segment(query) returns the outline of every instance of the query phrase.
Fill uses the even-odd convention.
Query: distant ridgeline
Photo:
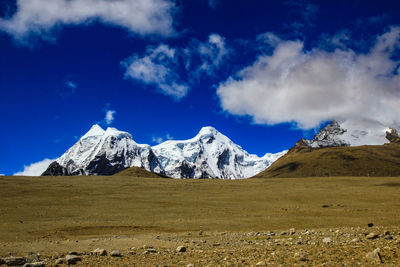
[[[232,179],[248,178],[264,170],[288,151],[284,151],[274,154],[268,153],[261,157],[248,153],[225,136],[212,127],[203,127],[194,138],[182,141],[168,141],[152,147],[146,144],[137,144],[129,133],[112,128],[103,129],[95,124],[84,136],[58,159],[54,161],[42,175],[48,176],[69,175],[111,175],[130,167],[138,167],[164,176],[176,178],[209,178]]]
[[[212,127],[203,127],[197,135],[192,139],[180,141],[167,141],[156,146],[151,146],[144,144],[137,144],[129,133],[120,131],[114,128],[108,128],[104,130],[96,124],[75,144],[59,158],[51,164],[43,174],[47,176],[67,175],[112,175],[131,167],[138,167],[165,177],[182,178],[204,178],[237,179],[253,177],[296,177],[319,176],[400,176],[400,139],[397,130],[376,123],[357,121],[346,121],[341,123],[334,121],[318,132],[312,140],[301,139],[289,150],[274,154],[268,153],[261,157],[248,153],[225,136]],[[138,174],[138,170],[124,171],[124,175],[131,174]]]

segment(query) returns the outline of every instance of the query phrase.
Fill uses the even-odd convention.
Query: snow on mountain
[[[94,174],[99,175],[109,175],[119,171],[127,167],[141,167],[154,172],[162,172],[157,161],[154,156],[149,145],[137,144],[129,133],[118,130],[114,128],[108,128],[104,131],[99,125],[94,125],[86,134],[81,137],[79,141],[75,144],[59,158],[49,166],[48,170],[43,175],[90,175]]]
[[[376,121],[364,120],[349,120],[341,122],[334,121],[319,131],[312,140],[307,140],[303,139],[298,142],[303,142],[303,145],[313,148],[341,146],[350,146],[373,145],[382,145],[390,142],[386,137],[386,132],[390,132],[392,128],[386,126]]]
[[[100,126],[94,125],[84,136],[56,161],[52,163],[43,175],[108,175],[113,174],[127,167],[141,167],[147,170],[176,178],[212,178],[231,179],[248,178],[264,170],[274,161],[287,152],[285,151],[274,154],[268,153],[261,158],[256,155],[249,154],[239,146],[235,144],[227,137],[212,127],[205,127],[192,139],[181,141],[168,141],[153,147],[147,145],[137,144],[129,133],[120,131],[114,128],[108,128],[104,131]]]
[[[192,139],[181,141],[167,141],[152,148],[160,163],[165,175],[176,178],[220,178],[224,179],[247,178],[256,174],[267,168],[272,162],[284,154],[285,152],[274,154],[268,154],[261,158],[255,155],[249,154],[239,146],[233,143],[229,138],[222,134],[212,127],[203,127],[197,135]]]

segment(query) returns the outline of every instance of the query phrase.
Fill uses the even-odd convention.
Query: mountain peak
[[[84,139],[88,137],[95,136],[101,136],[105,133],[104,129],[97,124],[94,124],[87,133],[83,136],[82,137],[81,139]]]
[[[214,136],[218,134],[220,132],[213,127],[211,126],[205,126],[207,127],[202,127],[198,134],[196,135],[199,136]]]
[[[130,135],[128,132],[121,131],[113,127],[108,127],[104,133],[104,135],[105,137],[110,136],[124,136],[129,138],[132,139],[131,133]]]

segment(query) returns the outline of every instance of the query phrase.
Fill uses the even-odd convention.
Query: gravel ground
[[[298,230],[292,229],[276,231],[244,232],[213,232],[157,233],[139,235],[134,237],[117,236],[105,238],[74,240],[44,240],[32,242],[12,243],[3,244],[1,251],[15,251],[12,256],[19,257],[25,257],[26,261],[42,262],[43,266],[67,266],[66,257],[77,266],[377,266],[400,266],[400,228],[366,227],[361,228],[307,229]],[[37,251],[29,254],[21,252],[34,247]],[[3,260],[10,256],[2,253]]]

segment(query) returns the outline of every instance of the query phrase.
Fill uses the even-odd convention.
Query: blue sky
[[[309,137],[325,123],[334,119],[361,119],[375,120],[388,125],[400,126],[399,48],[400,22],[400,3],[396,1],[313,1],[299,0],[279,1],[193,0],[189,1],[157,0],[6,0],[0,2],[0,111],[3,115],[0,136],[0,174],[11,175],[34,163],[59,157],[83,135],[94,123],[130,132],[136,142],[154,145],[163,140],[192,138],[204,126],[213,126],[249,152],[260,156],[268,152],[278,152],[291,147],[300,137]]]

